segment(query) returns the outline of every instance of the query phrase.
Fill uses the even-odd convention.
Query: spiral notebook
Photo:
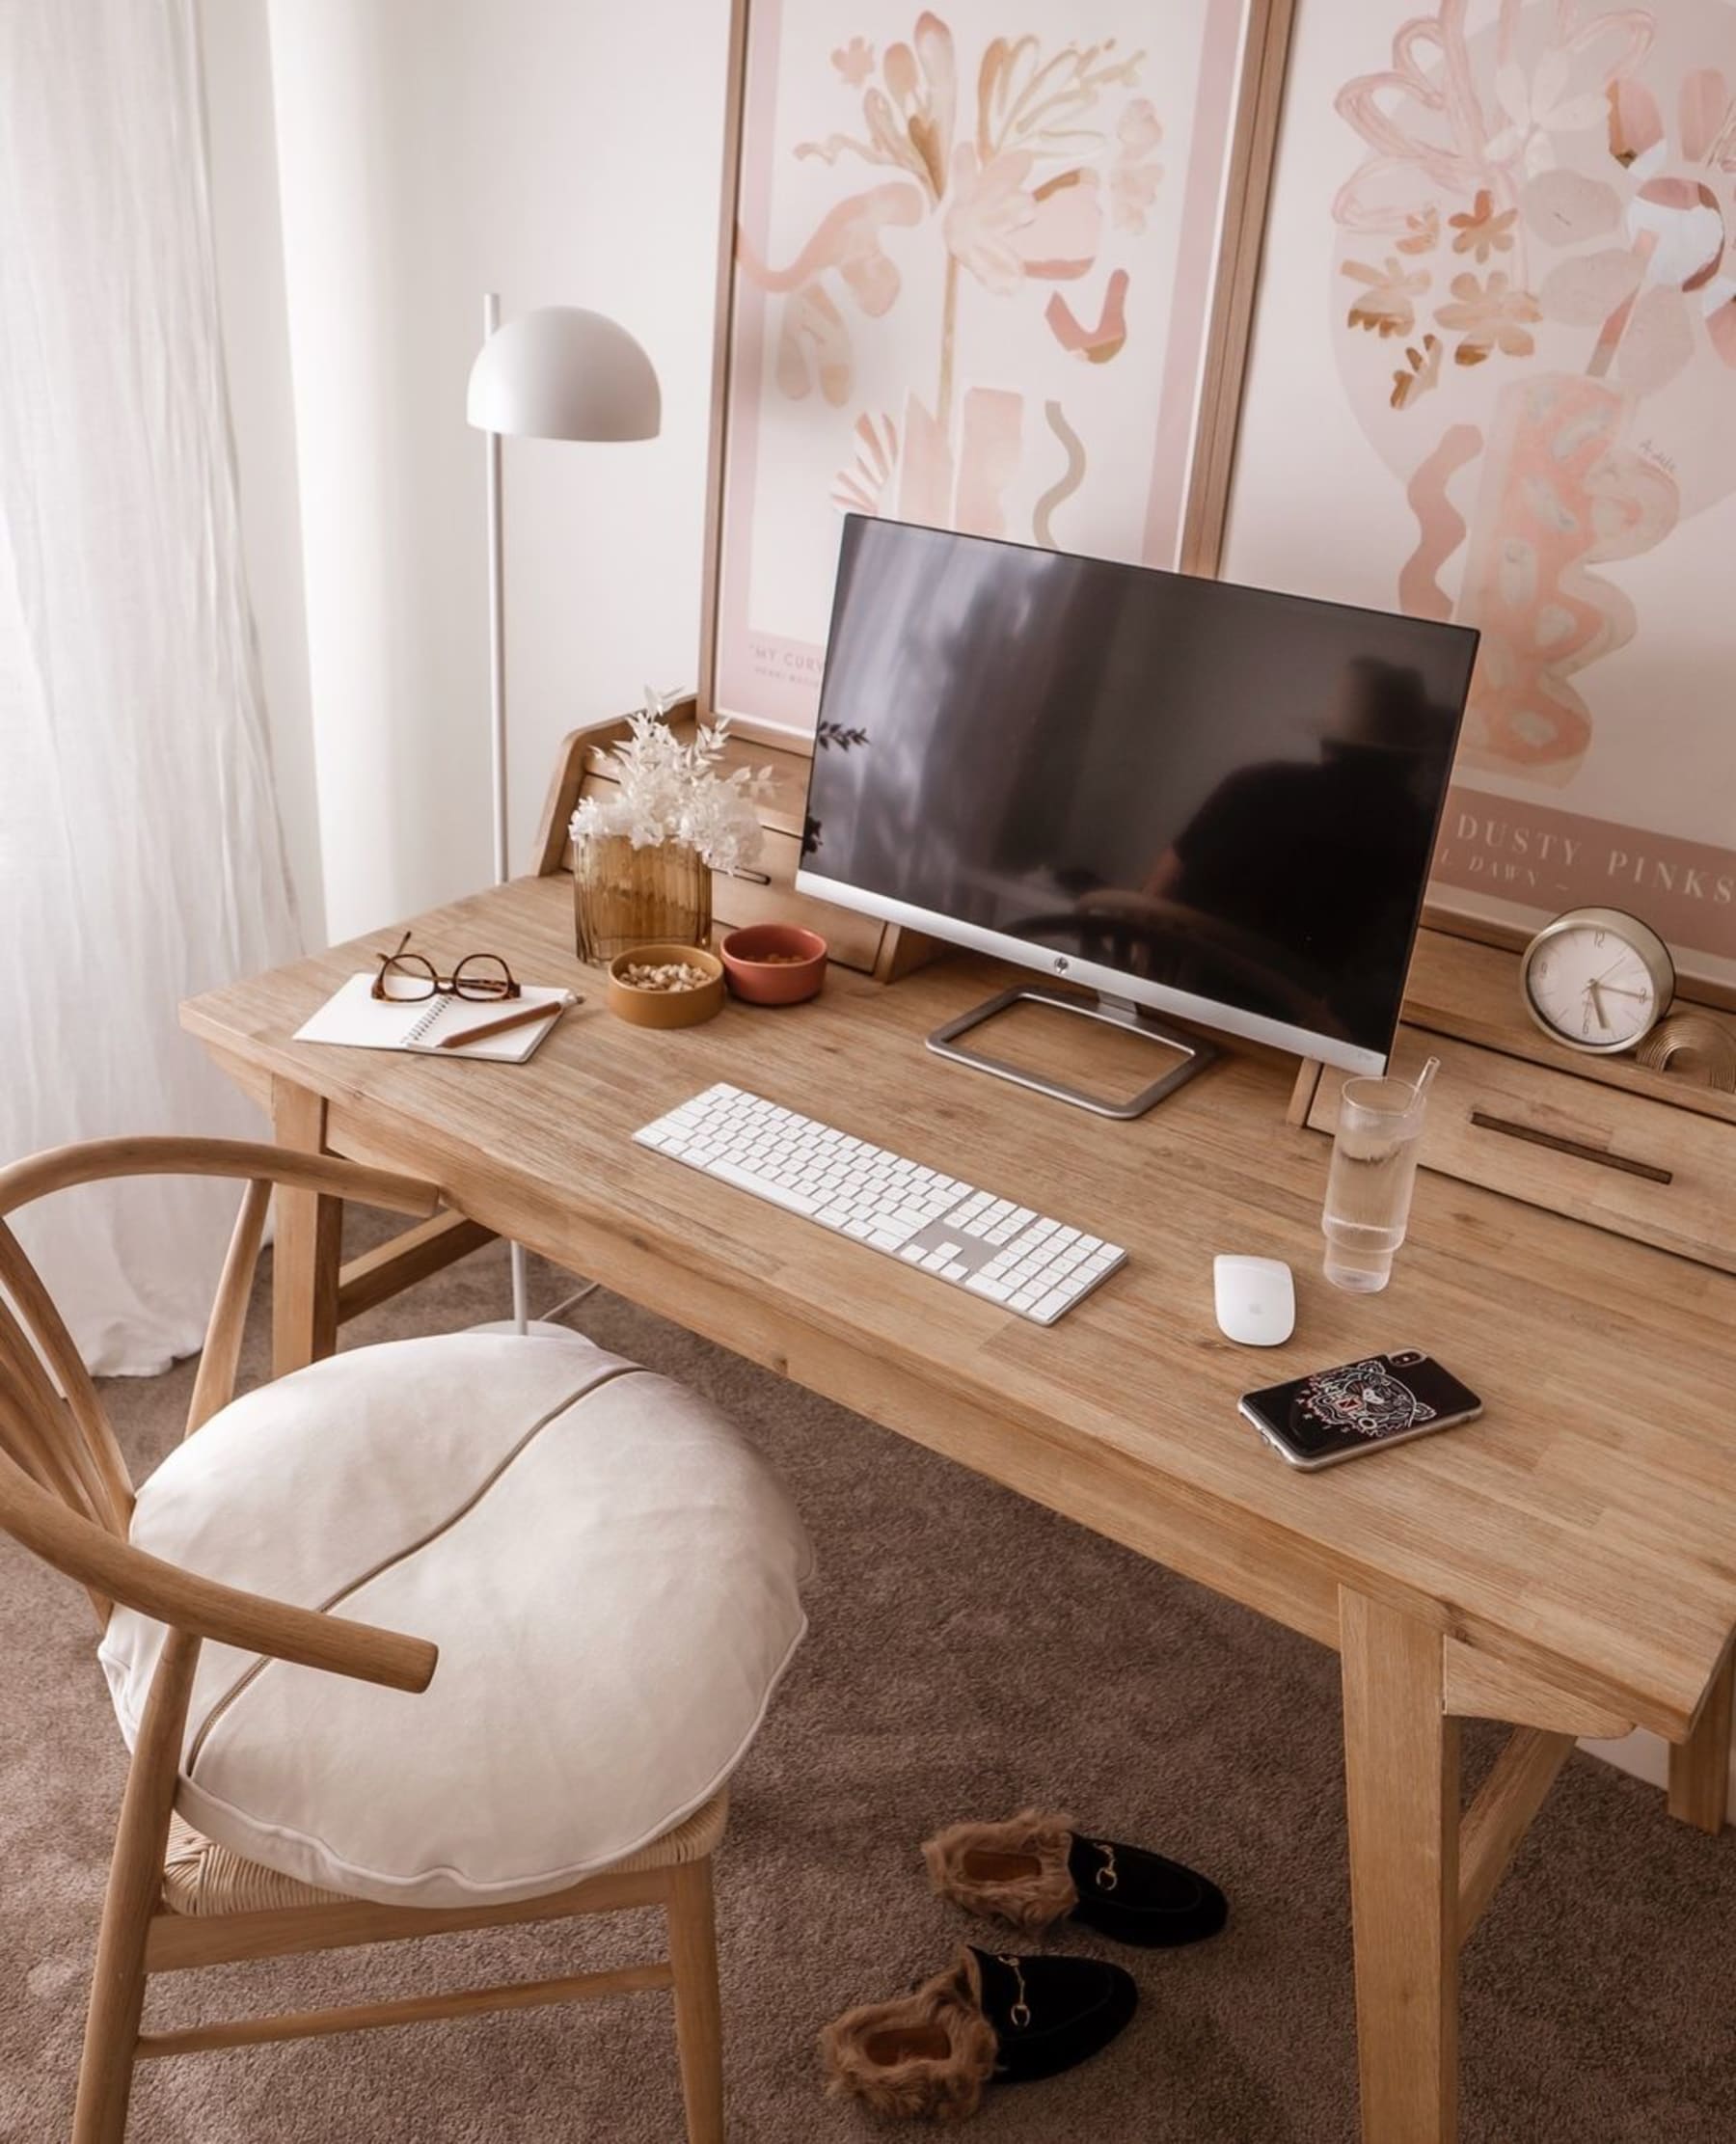
[[[505,1013],[543,1002],[554,1008],[577,1002],[566,989],[523,986],[520,997],[508,1005],[461,999],[448,994],[406,1003],[372,996],[373,974],[354,974],[296,1033],[293,1040],[369,1048],[436,1053],[443,1057],[523,1063],[559,1021],[554,1017],[469,1044],[444,1047],[442,1037],[488,1023]]]

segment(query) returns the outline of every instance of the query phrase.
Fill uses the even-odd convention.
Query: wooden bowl
[[[610,962],[608,972],[607,1000],[609,1011],[629,1022],[650,1028],[667,1030],[699,1024],[720,1011],[725,993],[723,965],[716,954],[689,945],[656,943],[630,949]],[[626,971],[633,967],[668,965],[678,963],[704,971],[704,983],[683,990],[654,990],[626,981]]]
[[[766,1006],[791,1005],[817,995],[826,976],[827,942],[816,933],[795,925],[769,923],[734,930],[721,940],[719,950],[732,991],[744,1001]]]

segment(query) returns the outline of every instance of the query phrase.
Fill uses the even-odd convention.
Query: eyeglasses
[[[491,954],[471,954],[460,961],[450,977],[441,978],[433,964],[420,955],[406,953],[411,934],[406,932],[393,953],[380,956],[380,970],[371,988],[371,997],[400,1002],[425,1000],[442,993],[467,1000],[493,1001],[517,998],[522,992],[503,959]]]

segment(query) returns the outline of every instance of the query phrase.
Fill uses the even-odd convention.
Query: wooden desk
[[[707,1026],[663,1035],[614,1022],[573,955],[567,882],[526,880],[416,920],[417,945],[442,961],[485,946],[538,981],[572,980],[589,998],[523,1069],[294,1045],[288,1035],[338,983],[396,939],[398,929],[188,1003],[182,1020],[274,1113],[279,1138],[436,1178],[458,1216],[446,1241],[420,1231],[398,1270],[372,1261],[339,1280],[336,1216],[312,1194],[291,1194],[280,1209],[276,1342],[281,1369],[331,1348],[339,1315],[486,1229],[514,1236],[555,1261],[1342,1651],[1365,2137],[1372,2144],[1442,2144],[1456,2133],[1457,1954],[1577,1734],[1611,1735],[1641,1723],[1686,1749],[1684,1805],[1711,1829],[1722,1823],[1736,1606],[1736,1439],[1729,1421],[1736,1279],[1441,1177],[1420,1179],[1411,1239],[1384,1296],[1351,1298],[1318,1277],[1325,1145],[1284,1122],[1288,1061],[1234,1054],[1140,1123],[1109,1124],[926,1054],[921,1037],[995,986],[1001,971],[975,958],[942,962],[888,989],[835,969],[820,1001],[782,1013],[731,1007]],[[721,1077],[1126,1242],[1131,1262],[1055,1328],[1043,1330],[631,1144],[633,1128]],[[1302,1477],[1271,1456],[1235,1413],[1246,1387],[1391,1345],[1433,1351],[1484,1394],[1482,1421],[1359,1467]],[[1210,1254],[1228,1246],[1286,1257],[1298,1274],[1299,1338],[1259,1356],[1225,1343],[1211,1318]],[[1505,1719],[1518,1727],[1491,1780],[1460,1822],[1457,1718]]]

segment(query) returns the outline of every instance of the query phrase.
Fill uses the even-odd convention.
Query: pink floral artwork
[[[967,394],[955,405],[957,319],[971,280],[992,298],[1018,298],[1028,284],[1081,282],[1098,262],[1105,226],[1104,191],[1113,188],[1113,213],[1136,229],[1156,194],[1161,125],[1150,99],[1126,95],[1139,78],[1145,54],[1121,50],[1113,38],[1046,51],[1035,36],[991,39],[974,68],[974,108],[961,108],[960,69],[952,30],[939,15],[925,11],[909,41],[888,43],[876,70],[862,66],[865,41],[853,40],[846,78],[863,91],[860,128],[797,144],[794,155],[848,168],[859,164],[909,174],[907,181],[866,189],[831,209],[791,265],[776,271],[758,260],[745,235],[737,248],[743,269],[769,292],[790,292],[782,324],[778,386],[798,399],[815,378],[830,401],[847,401],[851,388],[849,333],[825,285],[833,272],[870,319],[887,312],[899,294],[897,276],[879,240],[885,224],[931,225],[943,252],[944,291],[932,400],[912,408],[905,425],[906,453],[921,448],[926,466],[902,489],[900,512],[996,534],[1006,526],[998,496],[1017,465],[1022,396],[1002,388],[987,405]],[[1066,311],[1050,322],[1064,347],[1117,354],[1126,337],[1085,337]],[[1127,273],[1119,269],[1113,310],[1120,316]],[[827,369],[805,356],[809,341],[830,358]]]
[[[861,37],[854,37],[846,45],[834,50],[831,55],[832,64],[846,84],[853,89],[860,89],[874,71],[875,58],[873,48]]]
[[[1364,150],[1335,198],[1334,320],[1339,367],[1360,425],[1401,482],[1417,521],[1416,550],[1397,568],[1396,590],[1409,609],[1477,623],[1484,636],[1459,763],[1532,784],[1570,785],[1597,733],[1598,665],[1645,630],[1633,600],[1603,568],[1684,540],[1683,526],[1736,489],[1736,9],[1720,0],[1613,7],[1581,0],[1439,0],[1393,32],[1388,63],[1346,82],[1335,101]]]
[[[944,281],[933,395],[904,426],[907,454],[920,441],[930,465],[906,492],[952,526],[1003,528],[997,494],[1017,466],[1020,400],[1015,389],[995,390],[993,421],[955,389],[958,314],[972,283],[991,298],[1017,299],[1028,285],[1080,282],[1095,268],[1104,238],[1106,191],[1116,218],[1138,229],[1162,176],[1154,155],[1162,128],[1151,100],[1126,94],[1139,79],[1145,54],[1122,49],[1113,38],[1046,50],[1035,36],[992,38],[969,71],[975,98],[962,95],[958,50],[948,22],[924,11],[909,40],[887,43],[876,68],[862,67],[865,41],[854,39],[839,70],[862,92],[860,127],[796,144],[794,155],[841,168],[877,167],[907,176],[850,196],[827,214],[790,265],[776,270],[758,258],[746,233],[737,242],[742,269],[769,293],[789,293],[779,332],[778,386],[797,400],[815,383],[839,405],[852,394],[850,333],[827,285],[834,275],[871,320],[887,312],[899,296],[898,275],[881,240],[887,224],[928,226],[939,245]],[[1050,323],[1065,347],[1116,354],[1126,337],[1082,338],[1070,312]],[[828,366],[807,359],[806,343],[824,347]],[[1127,279],[1122,269],[1115,312]]]
[[[1208,315],[1245,0],[970,0],[910,12],[909,0],[854,0],[821,13],[752,0],[739,193],[714,705],[799,728],[812,724],[838,512],[875,513],[1032,542],[1175,563]]]
[[[1626,399],[1603,381],[1557,373],[1511,381],[1503,389],[1492,419],[1459,604],[1478,620],[1485,636],[1479,685],[1468,714],[1468,749],[1475,755],[1525,769],[1555,769],[1577,762],[1590,735],[1590,711],[1573,677],[1632,638],[1637,624],[1632,603],[1593,565],[1649,550],[1669,533],[1677,518],[1677,490],[1671,479],[1623,444]]]
[[[1106,363],[1119,354],[1126,339],[1126,299],[1129,281],[1126,269],[1113,270],[1105,287],[1102,306],[1096,323],[1090,326],[1077,320],[1062,291],[1051,294],[1044,316],[1060,346],[1095,364]]]

